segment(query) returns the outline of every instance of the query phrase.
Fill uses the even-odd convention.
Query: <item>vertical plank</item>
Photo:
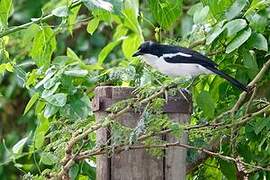
[[[110,159],[106,156],[108,155],[98,155],[96,158],[96,180],[110,180]],[[105,144],[107,140],[108,134],[108,132],[106,128],[102,128],[96,131],[96,138],[97,146],[100,145]],[[103,118],[107,116],[107,113],[105,112],[96,112],[95,114],[97,122],[102,120]]]
[[[163,180],[163,162],[162,158],[160,159],[155,158],[157,157],[153,157],[146,152],[146,150],[141,149],[139,150],[133,150],[126,152],[122,152],[118,154],[112,156],[111,163],[111,180]],[[133,128],[136,126],[139,119],[140,115],[131,112],[124,115],[119,119],[118,120],[124,125]]]
[[[186,172],[186,149],[184,148],[179,147],[176,147],[172,148],[166,149],[165,154],[165,179],[168,180],[185,180]],[[179,123],[186,123],[188,120],[190,116],[189,114],[175,113],[171,113],[173,114],[169,114],[170,119],[175,122]],[[166,135],[166,138],[167,142],[175,142],[179,140],[170,135]],[[180,142],[186,144],[187,144],[188,137],[186,133],[184,133],[181,138]]]

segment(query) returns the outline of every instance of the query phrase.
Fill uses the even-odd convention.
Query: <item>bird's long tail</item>
[[[248,90],[247,86],[246,86],[238,81],[238,80],[235,79],[229,75],[222,71],[217,69],[216,67],[206,67],[210,70],[216,74],[220,76],[228,81],[241,90],[248,92]]]

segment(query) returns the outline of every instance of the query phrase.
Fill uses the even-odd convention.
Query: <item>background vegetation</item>
[[[162,156],[162,141],[155,138],[155,134],[162,134],[164,129],[168,129],[176,136],[180,136],[184,130],[189,132],[188,160],[190,164],[187,175],[188,179],[235,179],[239,178],[262,179],[270,179],[269,167],[270,153],[270,122],[269,118],[270,76],[269,72],[270,6],[269,0],[225,0],[221,1],[205,0],[147,0],[143,1],[133,0],[52,0],[48,1],[22,0],[0,0],[0,139],[0,179],[44,179],[52,177],[69,177],[73,179],[95,179],[95,154],[109,152],[113,149],[119,149],[134,142],[139,141],[150,147],[161,146],[157,148],[150,148],[150,153],[156,156]],[[170,123],[166,116],[159,112],[165,100],[156,96],[165,92],[173,93],[176,84],[180,87],[185,87],[187,83],[184,79],[170,79],[143,65],[140,60],[130,57],[144,40],[153,40],[192,48],[210,57],[218,64],[220,68],[240,81],[253,87],[251,94],[242,93],[217,76],[201,76],[192,90],[194,112],[188,125]],[[136,86],[138,99],[123,102],[112,109],[113,113],[100,124],[96,123],[90,104],[94,95],[93,91],[96,86],[105,85]],[[120,115],[119,111],[140,106],[142,101],[149,104],[144,109],[142,118],[143,126],[132,129],[123,126],[112,120]],[[109,125],[114,129],[113,144],[103,151],[95,143],[95,129]],[[123,103],[127,107],[123,109]]]

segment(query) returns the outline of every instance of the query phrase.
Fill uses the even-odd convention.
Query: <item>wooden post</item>
[[[186,172],[186,150],[182,148],[176,147],[165,150],[165,157],[162,159],[158,159],[149,155],[144,149],[127,151],[116,154],[111,157],[104,155],[97,156],[97,180],[184,180]],[[132,97],[133,88],[123,87],[102,86],[95,89],[95,97],[93,101],[93,108],[96,118],[96,122],[100,121],[110,113],[105,110],[116,102]],[[192,110],[192,105],[191,100],[187,101],[181,94],[177,96],[168,98],[168,102],[164,108],[164,113],[167,113],[172,121],[186,123],[190,117]],[[132,128],[136,127],[140,114],[131,111],[124,114],[116,120],[124,125]],[[109,133],[108,129],[103,128],[98,130],[96,139],[98,144],[103,144],[109,139]],[[166,135],[166,142],[176,142],[175,138],[169,135]],[[181,143],[187,143],[187,134],[184,134],[181,139]]]

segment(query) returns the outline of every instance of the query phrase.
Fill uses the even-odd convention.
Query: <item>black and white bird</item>
[[[243,91],[248,91],[247,87],[232,77],[224,72],[218,69],[218,65],[207,57],[197,52],[187,48],[177,46],[167,45],[157,43],[150,41],[146,41],[140,46],[137,52],[132,56],[134,57],[138,56],[142,56],[143,60],[148,64],[162,73],[166,75],[175,77],[180,76],[195,77],[202,74],[217,74],[231,83],[235,86]]]

